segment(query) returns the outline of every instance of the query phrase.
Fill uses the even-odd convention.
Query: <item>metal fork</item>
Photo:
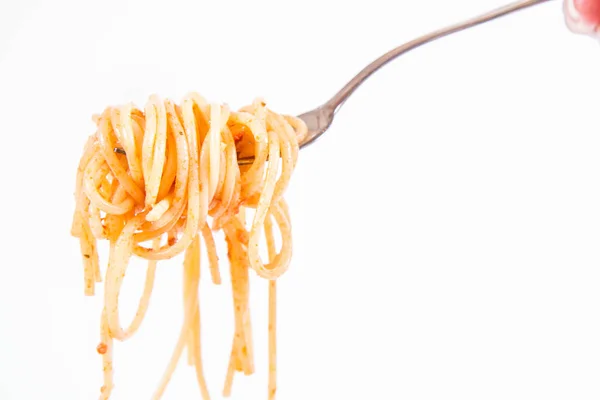
[[[352,95],[354,91],[374,73],[391,61],[404,54],[423,45],[444,37],[476,26],[509,14],[546,2],[551,0],[529,0],[525,1],[518,1],[465,21],[435,31],[408,42],[388,52],[372,62],[362,70],[328,101],[319,107],[298,116],[305,122],[308,128],[308,134],[299,147],[303,148],[312,143],[322,135],[330,126],[336,113],[347,99]]]
[[[444,37],[476,26],[515,12],[550,1],[551,0],[520,0],[465,21],[437,30],[406,43],[386,53],[365,67],[328,101],[317,108],[297,116],[306,123],[309,132],[300,144],[300,148],[307,147],[322,135],[331,125],[335,115],[347,99],[352,95],[355,90],[373,74],[389,62],[406,53],[423,45]],[[239,165],[246,165],[253,163],[253,158],[238,158]],[[124,150],[116,147],[114,151],[124,155]]]

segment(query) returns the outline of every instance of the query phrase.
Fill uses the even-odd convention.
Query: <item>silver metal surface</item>
[[[308,146],[321,136],[331,125],[335,115],[347,99],[352,95],[354,91],[374,73],[391,61],[404,54],[423,45],[444,37],[476,26],[524,9],[547,2],[552,0],[522,0],[507,5],[470,19],[435,31],[408,42],[386,53],[365,67],[328,101],[322,105],[298,116],[305,122],[308,128],[308,134],[300,144],[301,149]],[[253,158],[243,158],[238,160],[239,165],[247,165],[253,163]],[[115,152],[125,154],[123,149],[115,148]]]
[[[331,126],[334,116],[343,104],[362,83],[378,70],[391,61],[404,54],[423,45],[444,37],[476,26],[498,18],[552,0],[529,0],[525,1],[518,1],[496,9],[468,20],[437,30],[406,43],[386,53],[365,67],[328,101],[319,107],[298,116],[307,124],[308,134],[300,145],[301,149],[312,143],[318,138]]]

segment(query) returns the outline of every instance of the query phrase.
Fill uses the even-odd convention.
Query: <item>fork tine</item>
[[[254,161],[254,157],[247,157],[245,158],[239,158],[238,160],[238,164],[241,165],[249,165],[253,163]],[[115,153],[123,155],[126,155],[126,153],[124,149],[119,147],[116,147],[112,149]]]

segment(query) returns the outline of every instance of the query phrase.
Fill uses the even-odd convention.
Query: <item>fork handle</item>
[[[423,45],[444,37],[476,26],[512,13],[546,2],[551,0],[521,0],[504,6],[465,21],[437,30],[406,43],[390,51],[373,61],[362,70],[328,101],[316,109],[298,116],[307,123],[309,134],[300,146],[304,147],[316,140],[331,124],[335,113],[360,85],[374,73],[391,61],[404,54]]]

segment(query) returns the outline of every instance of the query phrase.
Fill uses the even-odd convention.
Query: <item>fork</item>
[[[300,148],[305,148],[323,135],[331,125],[336,114],[347,99],[353,94],[356,89],[378,70],[396,58],[416,48],[444,37],[485,23],[510,14],[550,1],[551,0],[521,0],[498,8],[470,19],[446,27],[421,36],[389,51],[372,62],[364,68],[330,99],[319,107],[297,116],[304,121],[308,129],[308,133],[300,144]],[[238,165],[247,165],[253,163],[254,157],[238,158]],[[115,148],[114,151],[121,154],[126,154],[122,148]]]
[[[547,2],[552,0],[522,0],[498,8],[470,19],[446,27],[432,32],[410,41],[384,54],[365,67],[329,100],[317,108],[297,116],[304,121],[308,129],[308,133],[300,144],[300,148],[304,148],[311,144],[324,134],[331,125],[336,114],[347,99],[353,94],[356,89],[378,70],[396,58],[412,50],[441,38],[485,23],[521,10]],[[241,166],[253,163],[253,157],[237,159]]]
[[[378,58],[365,67],[328,101],[322,105],[312,110],[297,116],[304,121],[308,128],[308,134],[300,144],[301,149],[308,146],[321,136],[331,125],[335,115],[344,103],[353,93],[356,89],[378,70],[396,58],[412,50],[441,38],[485,23],[490,21],[524,9],[550,1],[551,0],[525,0],[512,3],[459,23],[448,26],[417,38],[391,50]],[[251,163],[253,159],[243,159],[244,163]]]

